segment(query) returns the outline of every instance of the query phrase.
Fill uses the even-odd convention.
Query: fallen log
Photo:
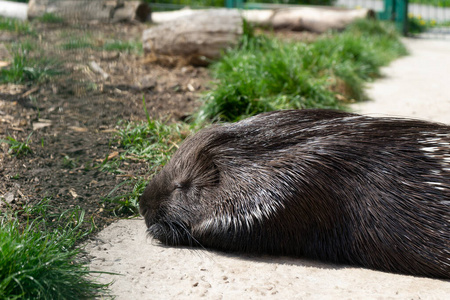
[[[28,8],[27,4],[23,3],[19,3],[0,0],[0,16],[11,18],[16,18],[22,20],[26,20],[27,16],[27,8]]]
[[[346,9],[330,7],[312,6],[297,6],[290,8],[280,8],[255,10],[245,10],[239,11],[243,17],[251,24],[257,26],[270,27],[276,29],[288,29],[296,31],[309,31],[318,33],[322,33],[331,29],[340,30],[344,29],[347,25],[356,19],[361,18],[375,18],[374,11],[367,9]],[[205,12],[208,10],[194,10],[187,8],[181,10],[169,12],[156,12],[152,14],[152,21],[155,23],[165,23],[172,22],[177,19],[191,17],[201,12]]]
[[[308,31],[318,33],[322,33],[331,30],[342,30],[350,23],[357,19],[366,18],[374,18],[375,14],[372,10],[366,9],[337,9],[325,7],[308,7],[303,7],[279,9],[266,11],[248,10],[242,12],[243,17],[250,23],[259,26],[266,26],[275,29],[289,29],[293,31]]]
[[[144,22],[150,19],[151,10],[147,3],[138,1],[107,0],[30,0],[28,6],[28,18],[31,19],[43,16],[46,13],[51,13],[69,22],[82,22],[95,21],[106,22],[133,21],[135,20]]]
[[[243,21],[241,15],[237,10],[223,9],[212,9],[208,10],[191,11],[188,15],[183,16],[166,23],[146,29],[143,33],[143,46],[147,61],[156,61],[168,65],[182,64],[205,65],[209,64],[213,60],[219,58],[222,51],[228,47],[233,47],[238,43],[239,39],[243,33]]]

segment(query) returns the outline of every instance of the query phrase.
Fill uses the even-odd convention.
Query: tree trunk
[[[95,21],[106,22],[129,21],[137,20],[143,22],[149,20],[151,11],[147,3],[136,1],[110,0],[30,0],[28,7],[28,18],[31,19],[43,16],[46,13],[51,13],[62,18],[67,21],[72,22],[80,22]]]
[[[157,61],[168,65],[181,64],[207,65],[213,60],[219,58],[222,51],[228,47],[232,47],[236,45],[243,32],[243,20],[237,10],[221,9],[211,9],[209,10],[190,11],[188,15],[178,17],[170,22],[149,28],[143,32],[143,43],[144,51],[148,60],[153,61]]]

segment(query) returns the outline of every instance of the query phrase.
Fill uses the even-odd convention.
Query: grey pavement
[[[420,39],[413,39],[409,38],[403,40],[411,54],[392,62],[389,66],[382,69],[383,77],[368,85],[367,94],[371,100],[351,105],[355,112],[377,116],[391,116],[410,117],[450,124],[450,41],[446,40]]]

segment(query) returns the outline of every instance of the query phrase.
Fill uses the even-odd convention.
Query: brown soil
[[[199,107],[199,95],[207,89],[210,79],[207,69],[188,66],[172,68],[143,63],[143,54],[138,51],[109,51],[101,50],[105,42],[112,40],[139,41],[145,24],[123,24],[78,26],[42,24],[34,24],[35,36],[24,35],[20,36],[0,31],[0,62],[10,62],[12,54],[8,49],[15,42],[31,41],[40,47],[31,51],[32,55],[48,58],[61,62],[59,69],[64,72],[60,75],[51,77],[43,83],[15,84],[0,84],[0,140],[10,137],[23,142],[31,134],[29,145],[32,153],[19,158],[8,154],[9,145],[1,142],[0,153],[0,210],[9,207],[20,209],[26,204],[34,204],[45,198],[51,199],[49,203],[57,212],[77,205],[85,210],[88,218],[92,217],[98,229],[103,228],[118,217],[113,212],[113,205],[103,200],[112,190],[124,181],[147,172],[149,167],[143,162],[128,161],[120,165],[121,174],[114,174],[101,170],[100,166],[108,155],[121,150],[113,139],[120,120],[130,121],[145,120],[141,97],[145,97],[148,111],[152,117],[170,122],[183,120]],[[95,46],[65,51],[62,45],[85,38]],[[110,76],[107,80],[93,70],[89,65],[93,60]],[[133,187],[125,184],[115,191],[115,195],[129,191]]]

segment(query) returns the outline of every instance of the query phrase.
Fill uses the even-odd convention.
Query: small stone
[[[74,199],[77,198],[78,194],[76,193],[74,189],[69,189],[69,192]]]
[[[145,76],[140,80],[140,89],[143,90],[153,90],[157,85],[157,83],[155,79],[151,76],[147,76],[149,75]]]
[[[6,193],[3,197],[5,202],[9,204],[10,204],[14,201],[15,197],[15,193],[13,192],[10,192]]]

